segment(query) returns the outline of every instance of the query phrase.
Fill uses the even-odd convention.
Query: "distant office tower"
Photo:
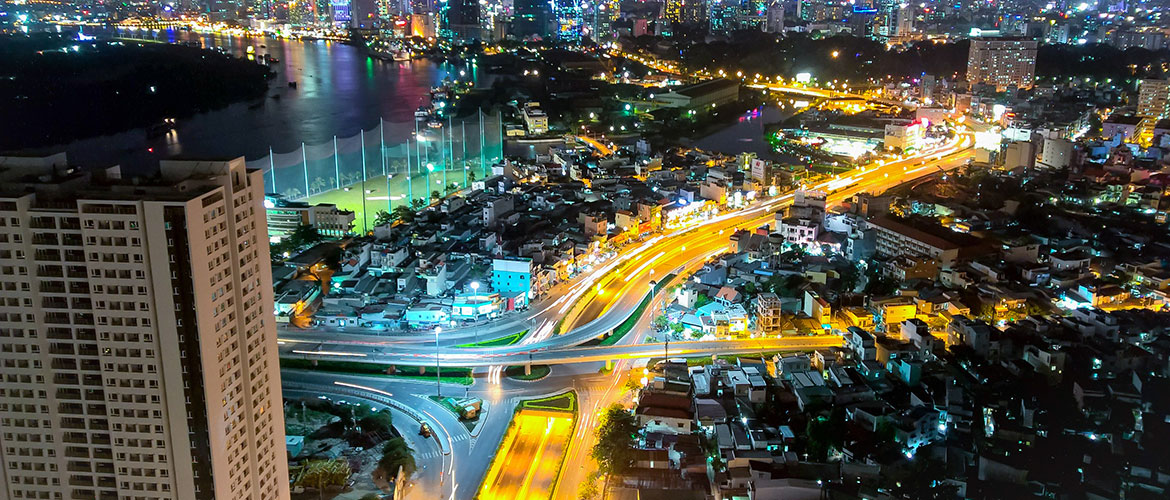
[[[736,29],[739,6],[738,0],[711,0],[708,5],[709,9],[708,14],[709,29],[710,33],[720,35],[727,35]]]
[[[433,0],[409,0],[411,27],[411,35],[420,37],[429,38],[434,37],[438,34],[437,25],[437,18]]]
[[[483,34],[481,28],[481,8],[478,0],[448,0],[440,3],[439,12],[440,25],[439,36],[454,43],[460,44],[483,41]]]
[[[685,0],[665,0],[662,9],[662,18],[669,22],[678,23],[682,23],[682,10]]]
[[[0,158],[0,288],[0,365],[0,499],[68,499],[283,500],[289,493],[271,279],[264,212],[262,172],[245,170],[244,161],[163,162],[159,176],[134,182],[122,178],[118,167],[89,171],[67,168],[64,154],[41,158]]]
[[[556,30],[555,35],[557,39],[565,41],[574,42],[580,41],[584,34],[584,26],[585,28],[583,3],[579,0],[552,0],[553,10],[555,18]]]
[[[618,38],[612,26],[620,15],[620,2],[616,0],[601,0],[587,5],[585,12],[585,26],[584,35],[597,42],[607,42]]]
[[[379,6],[377,0],[352,0],[351,7],[351,27],[358,29],[371,29],[379,27],[383,24],[385,18],[379,11]]]
[[[329,3],[330,21],[336,26],[347,27],[350,23],[352,18],[350,0],[331,0]]]
[[[896,24],[895,35],[900,36],[907,36],[913,33],[914,27],[914,12],[912,7],[908,5],[901,5],[896,12]]]
[[[992,85],[1001,90],[1013,87],[1030,88],[1034,85],[1035,75],[1035,65],[1038,42],[1034,40],[1009,37],[1000,38],[972,38],[970,46],[967,79],[971,84],[985,84]]]
[[[207,2],[208,16],[211,21],[217,21],[234,20],[239,16],[240,4],[235,0],[210,0]]]
[[[554,32],[553,23],[552,8],[548,0],[514,0],[513,30],[516,37],[521,38],[538,36],[546,39],[552,37]]]
[[[707,18],[712,7],[712,3],[717,0],[666,0],[663,6],[662,17],[669,22],[680,24],[695,24],[704,22]]]
[[[766,14],[766,22],[764,26],[764,31],[771,33],[784,33],[784,5],[783,0],[773,0],[768,4]]]
[[[1139,94],[1137,108],[1137,112],[1138,116],[1147,117],[1163,117],[1170,116],[1170,80],[1162,79],[1147,79],[1141,81],[1139,88]]]

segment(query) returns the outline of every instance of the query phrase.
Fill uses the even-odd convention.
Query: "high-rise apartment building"
[[[1014,87],[1031,88],[1035,81],[1035,66],[1038,42],[1030,39],[1010,37],[971,38],[968,63],[967,80],[972,84],[983,84],[992,85],[1001,90]]]
[[[90,170],[70,168],[62,154],[43,158],[0,158],[0,379],[0,499],[189,500],[281,500],[289,497],[279,374],[261,171],[246,171],[243,158],[227,161],[170,161],[161,163],[159,176],[124,180],[118,167]]]
[[[1141,81],[1139,88],[1139,93],[1137,107],[1137,115],[1143,117],[1163,117],[1170,116],[1170,79],[1146,79]]]

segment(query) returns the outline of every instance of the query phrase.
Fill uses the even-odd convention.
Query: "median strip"
[[[469,348],[492,347],[500,347],[513,345],[521,341],[527,334],[530,331],[526,329],[523,331],[502,337],[478,342],[457,345],[456,348]]]
[[[313,364],[314,360],[287,358],[281,357],[280,362],[280,369],[296,369],[340,374],[413,379],[418,380],[435,381],[436,377],[435,367],[402,366],[350,361],[324,360],[318,360]],[[473,381],[471,368],[443,367],[439,373],[441,382],[464,385],[471,385]]]

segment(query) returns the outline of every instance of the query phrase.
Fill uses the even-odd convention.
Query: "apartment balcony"
[[[46,337],[51,340],[73,340],[73,334],[71,330],[67,328],[57,328],[55,327],[47,329]]]
[[[52,217],[32,217],[28,226],[34,229],[57,229],[56,219]]]
[[[88,473],[92,472],[92,467],[90,462],[73,461],[69,461],[66,467],[66,472],[84,472]]]
[[[67,291],[65,284],[60,282],[46,282],[42,281],[40,284],[40,291],[43,293],[66,293]]]
[[[69,315],[64,313],[46,313],[44,316],[44,322],[50,324],[55,324],[70,325],[70,320]]]
[[[61,265],[42,265],[37,267],[37,277],[55,277],[59,278],[65,276]]]
[[[79,379],[78,375],[70,373],[55,373],[53,379],[55,384],[60,385],[79,385]]]
[[[65,417],[60,420],[60,427],[66,429],[75,429],[84,430],[86,426],[85,419],[81,418],[71,417]]]
[[[88,436],[84,433],[70,432],[66,432],[62,438],[62,442],[73,444],[89,444]]]
[[[49,353],[53,355],[57,355],[72,356],[76,354],[76,351],[73,344],[65,343],[52,343],[49,347]]]
[[[32,244],[35,245],[58,246],[60,241],[56,234],[50,233],[35,233],[32,238]]]
[[[82,385],[90,387],[99,387],[103,386],[103,378],[99,375],[84,375],[82,378]]]
[[[68,287],[69,293],[80,294],[89,294],[90,290],[89,286],[87,282],[70,282]]]
[[[54,297],[45,297],[42,301],[42,308],[53,309],[69,309],[69,305],[68,301],[60,298]],[[62,291],[63,293],[63,286]]]
[[[76,388],[61,388],[56,391],[56,397],[59,399],[74,400],[78,400],[82,399],[82,393],[80,389]]]
[[[72,447],[67,447],[64,453],[67,458],[79,458],[88,459],[91,457],[89,449],[84,447],[74,447],[70,446]]]
[[[55,370],[65,370],[72,371],[77,369],[78,365],[76,360],[69,358],[53,358],[51,364],[51,368]]]
[[[37,249],[34,254],[34,259],[37,261],[57,262],[61,260],[61,254],[59,250],[55,249]]]
[[[73,475],[68,479],[67,483],[72,486],[87,487],[94,487],[94,481],[91,476],[83,476]]]

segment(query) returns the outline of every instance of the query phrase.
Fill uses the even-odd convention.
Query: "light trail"
[[[334,384],[339,386],[362,390],[371,392],[382,395],[388,397],[394,396],[391,393],[373,388],[365,386],[354,384],[338,381],[334,381]]]

